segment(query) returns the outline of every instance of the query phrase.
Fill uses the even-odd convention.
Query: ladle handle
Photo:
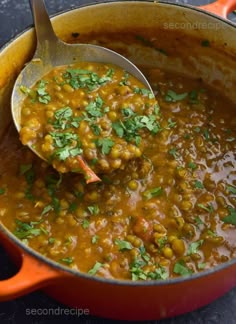
[[[48,14],[45,5],[44,0],[30,0],[33,14],[35,29],[37,37],[37,46],[36,51],[34,56],[39,58],[42,56],[45,58],[47,55],[52,57],[56,45],[60,42],[59,40],[55,34]]]

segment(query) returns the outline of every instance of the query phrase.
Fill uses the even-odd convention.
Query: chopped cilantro
[[[202,182],[198,180],[195,180],[194,184],[195,188],[200,189],[204,189],[204,186]]]
[[[94,235],[91,240],[92,244],[96,244],[98,242],[99,238],[99,236],[98,235]]]
[[[235,195],[236,195],[236,188],[232,186],[228,186],[226,187],[229,192]]]
[[[54,141],[54,146],[59,148],[63,148],[72,143],[72,141],[74,141],[78,140],[78,135],[70,132],[50,132],[50,134]]]
[[[63,258],[58,261],[65,263],[69,265],[73,262],[73,258],[71,257],[66,257],[68,258]]]
[[[177,153],[178,148],[176,147],[171,148],[168,152],[168,153],[176,159],[178,158],[178,151]]]
[[[200,225],[204,225],[204,223],[199,216],[196,216],[194,219],[195,223],[199,226]]]
[[[167,129],[174,128],[176,126],[177,122],[173,121],[170,117],[168,120],[168,122]]]
[[[167,242],[168,240],[167,236],[166,236],[159,238],[157,241],[159,249],[162,250]]]
[[[207,232],[207,234],[213,237],[217,237],[217,234],[213,231],[210,229],[208,229]]]
[[[91,215],[95,215],[99,214],[99,210],[100,212],[98,205],[91,205],[93,206],[89,206],[87,207]]]
[[[155,271],[149,272],[147,273],[147,277],[153,280],[158,280],[158,279],[162,280],[166,280],[168,277],[168,273],[165,268],[159,265],[159,267],[154,270]]]
[[[37,236],[41,234],[41,229],[37,228],[34,228],[34,225],[41,223],[39,222],[34,222],[26,223],[21,221],[17,219],[15,221],[17,225],[17,226],[14,232],[13,232],[15,236],[16,236],[20,239],[33,238],[31,237]]]
[[[101,128],[96,124],[91,124],[90,126],[94,134],[94,135],[99,136],[101,132]]]
[[[128,108],[123,108],[121,111],[123,116],[126,118],[130,118],[130,117],[135,115],[135,113],[131,108],[127,107]]]
[[[43,234],[48,235],[49,235],[49,232],[42,226],[41,225],[40,229]]]
[[[137,116],[130,108],[122,109],[122,113],[125,118],[123,121],[118,121],[112,124],[113,129],[115,132],[117,136],[125,138],[128,142],[134,140],[136,144],[137,145],[138,145],[141,139],[139,133],[140,130],[145,128],[151,132],[153,134],[157,134],[161,129],[159,123],[158,123],[155,115],[148,115],[150,116],[143,115]]]
[[[205,205],[201,203],[197,204],[198,207],[210,213],[212,213],[214,210],[213,206],[211,205],[213,204],[209,204]]]
[[[199,241],[192,242],[189,246],[187,253],[187,255],[191,255],[197,253],[199,248],[200,248],[204,241],[203,240],[199,240]]]
[[[126,72],[125,72],[123,77],[122,78],[122,79],[119,84],[120,86],[124,86],[129,85],[129,80],[128,82],[129,76],[130,75]]]
[[[52,205],[48,205],[44,207],[43,210],[41,214],[42,216],[46,214],[50,211],[53,210],[53,206]]]
[[[52,244],[50,245],[54,244],[56,239],[52,237],[51,236],[48,240],[49,244]]]
[[[154,94],[148,89],[144,88],[137,88],[137,87],[133,89],[134,93],[139,94],[146,96],[148,96],[149,99],[153,99],[154,98]]]
[[[100,263],[101,262],[96,262],[94,266],[93,265],[93,269],[92,267],[88,272],[89,275],[95,275],[100,268],[103,267],[104,264]]]
[[[46,81],[42,80],[40,80],[38,84],[37,90],[36,91],[38,95],[38,101],[44,104],[48,104],[50,102],[51,98],[49,94],[47,92],[45,87],[47,83]]]
[[[72,236],[68,236],[65,241],[65,245],[71,245],[73,242],[73,237]]]
[[[101,138],[96,141],[96,143],[97,147],[101,148],[102,155],[103,154],[109,154],[112,147],[113,147],[114,143],[115,142],[111,139],[109,138]]]
[[[180,101],[184,99],[188,96],[188,93],[177,94],[177,93],[172,90],[168,90],[166,95],[165,97],[165,101],[168,102],[175,102]]]
[[[201,130],[200,127],[199,128],[198,126],[194,128],[194,130],[196,133],[200,133]]]
[[[118,247],[120,251],[129,250],[131,250],[133,247],[131,243],[127,241],[123,240],[121,240],[117,238],[116,240],[115,238],[115,243]]]
[[[23,93],[31,98],[33,99],[31,100],[35,100],[37,95],[36,91],[33,90],[23,85],[21,85],[20,88],[21,92],[23,92]]]
[[[82,224],[83,229],[87,229],[89,227],[90,223],[88,219],[83,219]]]
[[[102,98],[98,96],[95,100],[96,101],[92,101],[85,107],[85,111],[90,115],[88,116],[95,117],[101,117],[105,114],[102,112],[103,100],[101,99]]]
[[[56,148],[54,153],[53,156],[56,156],[62,161],[66,160],[69,156],[73,157],[81,154],[82,153],[82,149],[80,148],[80,144],[79,139],[77,134],[74,134],[70,132],[51,132],[50,134],[53,140],[53,144],[55,148]],[[74,142],[76,141],[78,146],[74,148]]]
[[[130,268],[130,274],[131,272],[132,280],[135,281],[141,279],[141,280],[145,280],[147,279],[147,275],[143,269],[143,265],[144,266],[146,265],[146,261],[145,261],[141,258],[135,257],[134,261],[131,263]]]
[[[186,133],[185,133],[183,137],[185,138],[183,139],[190,139],[191,138],[190,134]]]
[[[194,170],[198,167],[197,166],[194,162],[190,161],[188,164],[188,167],[193,170]]]
[[[163,189],[161,187],[158,187],[154,188],[144,191],[142,195],[143,195],[144,198],[149,200],[150,199],[154,197],[155,197],[159,196],[163,194]]]
[[[73,112],[71,108],[69,107],[64,107],[62,108],[57,110],[54,114],[54,116],[55,120],[53,121],[50,120],[51,123],[55,129],[58,129],[63,130],[70,127],[70,123],[72,120]],[[78,125],[77,126],[78,128]]]
[[[95,89],[104,84],[111,81],[112,79],[113,70],[109,69],[106,74],[100,77],[97,73],[89,71],[90,70],[76,69],[67,69],[66,73],[64,74],[64,78],[68,84],[69,83],[74,89],[83,88],[88,88],[89,91],[95,90]]]
[[[154,280],[164,280],[168,278],[168,274],[164,267],[163,267],[159,265],[155,265],[155,267],[156,267],[154,271],[150,271],[144,270],[144,268],[149,260],[150,259],[145,260],[142,255],[142,258],[140,258],[136,257],[132,263],[131,262],[130,269],[131,277],[133,281],[141,280],[145,280],[149,279]]]
[[[206,263],[201,262],[197,264],[197,266],[199,270],[203,270],[206,266]]]
[[[236,225],[236,209],[231,207],[228,207],[229,211],[229,213],[224,219],[223,217],[223,222],[228,223],[234,225]]]
[[[174,270],[173,268],[174,273],[178,274],[182,276],[190,275],[194,272],[192,270],[187,267],[185,262],[183,261],[185,260],[180,260],[176,262],[174,266]]]

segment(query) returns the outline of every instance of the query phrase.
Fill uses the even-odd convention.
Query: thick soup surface
[[[122,170],[118,169],[102,176],[102,182],[87,185],[82,175],[71,173],[61,174],[38,158],[27,148],[21,145],[15,130],[11,127],[1,143],[0,188],[0,220],[22,241],[45,256],[71,268],[94,275],[110,278],[137,280],[164,279],[172,277],[189,275],[215,266],[236,257],[236,172],[235,168],[236,142],[236,127],[235,106],[197,80],[192,80],[151,69],[145,72],[155,91],[160,107],[159,115],[160,131],[149,138],[149,144],[140,157],[129,162]]]

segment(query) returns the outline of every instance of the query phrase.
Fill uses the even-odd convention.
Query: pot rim
[[[104,284],[108,284],[126,286],[144,286],[173,285],[192,280],[196,280],[201,278],[223,270],[236,264],[236,257],[224,263],[204,271],[192,274],[193,275],[165,279],[137,281],[107,278],[96,276],[92,276],[86,273],[75,270],[70,268],[42,255],[37,251],[26,245],[11,232],[7,229],[5,225],[0,222],[0,231],[6,236],[18,247],[19,247],[29,255],[41,262],[61,272],[85,279],[89,279]],[[145,3],[154,4],[156,0],[104,0],[98,3],[93,1],[93,2],[86,4],[76,6],[70,9],[59,11],[49,17],[53,19],[58,17],[71,11],[78,10],[92,6],[100,6],[114,4],[119,5],[119,3]],[[168,2],[168,0],[161,0],[157,3],[162,5],[181,7],[196,11],[200,14],[206,15],[214,18],[236,29],[236,24],[227,19],[221,17],[213,13],[204,10],[199,7],[193,6],[195,5]],[[31,24],[30,25],[10,39],[0,47],[0,53],[6,49],[15,41],[21,37],[26,33],[31,31],[35,25]]]

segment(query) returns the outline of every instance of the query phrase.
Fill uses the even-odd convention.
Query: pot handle
[[[208,5],[200,6],[199,8],[204,10],[220,16],[223,18],[227,19],[227,15],[235,9],[236,9],[236,0],[218,0]]]
[[[29,254],[19,251],[20,255],[18,253],[18,256],[21,260],[20,268],[16,274],[12,277],[8,279],[0,281],[0,302],[11,300],[16,298],[27,294],[33,291],[46,286],[50,283],[54,282],[57,278],[61,278],[64,274],[63,272],[53,268],[41,262],[34,257]]]

